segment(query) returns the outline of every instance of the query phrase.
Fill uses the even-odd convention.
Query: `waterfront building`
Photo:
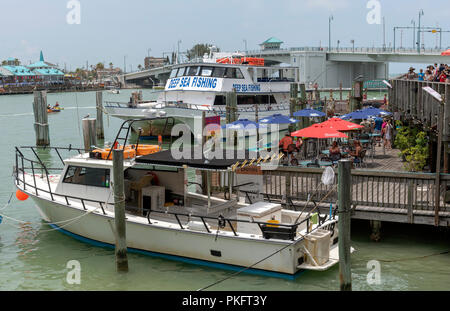
[[[262,50],[279,50],[281,45],[284,42],[274,37],[272,37],[260,44]]]
[[[44,61],[43,54],[41,50],[40,60],[27,66],[20,65],[20,63],[18,59],[10,57],[4,62],[7,64],[0,67],[0,73],[1,77],[0,82],[4,84],[26,85],[31,84],[60,84],[64,83],[64,73],[55,65]]]

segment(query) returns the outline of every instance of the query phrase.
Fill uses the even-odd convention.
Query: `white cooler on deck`
[[[147,186],[149,187],[142,188],[142,199],[147,196],[152,198],[151,199],[151,209],[162,208],[164,207],[165,201],[165,187],[159,186]],[[143,205],[144,208],[149,208],[149,206],[147,206]]]
[[[240,220],[252,221],[252,217],[254,221],[263,222],[267,222],[272,219],[274,215],[274,219],[281,222],[281,204],[265,202],[261,201],[263,202],[258,202],[239,209],[237,211],[237,219]],[[258,225],[249,223],[238,222],[237,225],[238,232],[240,232],[258,235],[262,234],[260,229]]]
[[[327,230],[317,229],[305,237],[305,246],[319,266],[322,265],[329,261],[330,245],[330,240],[331,232]],[[306,262],[311,265],[315,265],[314,264],[308,255]]]

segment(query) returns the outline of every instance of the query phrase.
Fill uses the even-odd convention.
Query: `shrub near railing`
[[[397,121],[395,126],[400,127],[395,138],[395,146],[400,149],[399,157],[400,155],[404,161],[404,168],[409,171],[416,172],[424,171],[423,170],[428,161],[429,153],[428,145],[429,143],[429,138],[426,133],[419,128],[412,125],[408,126],[404,126],[400,121]]]

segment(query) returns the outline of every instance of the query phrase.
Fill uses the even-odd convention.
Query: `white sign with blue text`
[[[194,90],[207,91],[212,90],[221,91],[223,79],[219,78],[212,77],[190,76],[185,77],[180,77],[169,79],[166,84],[165,90]]]

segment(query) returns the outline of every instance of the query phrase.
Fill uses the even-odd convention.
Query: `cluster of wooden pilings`
[[[35,91],[34,96],[33,109],[35,121],[34,124],[36,140],[36,146],[40,146],[44,147],[50,145],[50,140],[48,118],[47,91]],[[97,139],[104,139],[103,114],[103,103],[102,92],[98,91],[96,95],[96,107],[97,113],[96,118],[85,118],[82,120],[83,134],[83,138],[86,151],[90,151],[92,147],[97,144]]]

